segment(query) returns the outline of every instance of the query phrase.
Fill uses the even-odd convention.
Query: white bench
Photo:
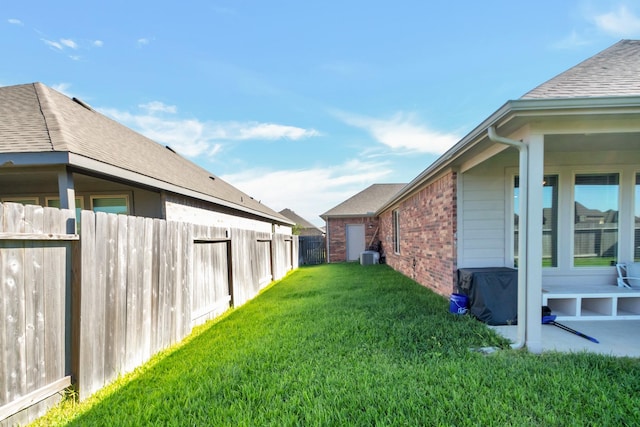
[[[549,306],[559,320],[621,320],[640,319],[640,289],[633,289],[618,287],[610,285],[603,285],[599,286],[584,286],[579,288],[566,286],[547,286],[543,287],[542,301],[543,305]]]

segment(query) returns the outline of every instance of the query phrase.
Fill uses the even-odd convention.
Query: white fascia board
[[[606,114],[616,115],[627,114],[640,114],[640,96],[622,96],[616,97],[555,98],[551,99],[521,99],[508,101],[458,142],[415,178],[397,194],[376,212],[377,216],[405,198],[424,183],[432,178],[471,148],[486,137],[487,130],[491,125],[498,128],[514,118],[531,118],[556,117],[562,115],[583,115]]]
[[[56,152],[52,151],[50,152],[24,152],[4,153],[0,153],[0,167],[5,166],[25,166],[58,165],[63,165],[69,162],[69,152]]]

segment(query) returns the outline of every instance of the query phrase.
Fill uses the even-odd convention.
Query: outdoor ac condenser
[[[379,262],[379,253],[375,251],[365,251],[360,254],[360,264],[363,265],[369,265],[378,264]]]

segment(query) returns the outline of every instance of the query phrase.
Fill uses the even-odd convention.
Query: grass
[[[151,362],[79,405],[70,399],[38,421],[37,425],[99,425],[136,426],[140,425],[291,426],[453,425],[462,426],[507,425],[529,426],[578,425],[638,425],[640,421],[640,360],[588,354],[547,353],[539,356],[512,349],[486,326],[468,317],[449,314],[448,301],[383,265],[363,267],[357,264],[336,264],[300,268],[242,307],[197,330],[185,343],[154,358]],[[494,345],[503,349],[488,355],[469,349]]]

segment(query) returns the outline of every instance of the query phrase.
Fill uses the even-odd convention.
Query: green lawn
[[[640,425],[640,360],[585,354],[556,354],[534,355],[512,349],[486,326],[468,317],[449,314],[448,301],[383,265],[363,267],[357,264],[334,264],[300,268],[242,307],[195,331],[185,343],[153,359],[150,363],[82,404],[74,404],[72,399],[39,421],[41,425],[68,424],[72,425],[281,426],[325,426],[440,425],[471,426]],[[488,355],[469,349],[493,345],[503,349]]]

